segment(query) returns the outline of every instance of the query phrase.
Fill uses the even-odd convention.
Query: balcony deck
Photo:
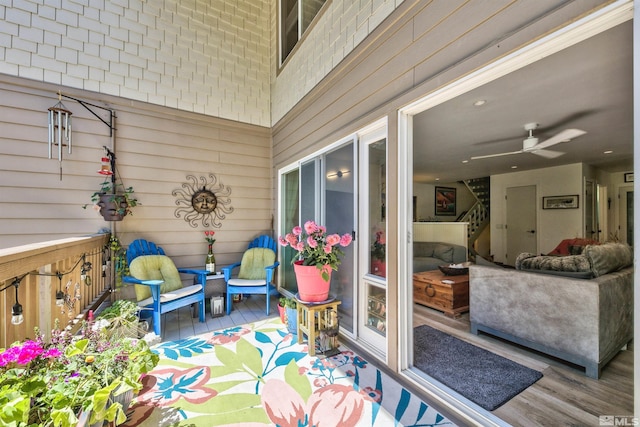
[[[543,372],[543,378],[492,413],[513,426],[538,425],[598,425],[600,415],[633,415],[633,342],[625,350],[620,352],[604,369],[599,381],[587,377],[578,369],[564,363],[495,339],[484,337],[488,349],[512,360]],[[252,322],[266,318],[264,297],[255,295],[235,304],[231,315],[214,318],[208,312],[206,323],[200,323],[193,318],[189,309],[185,308],[163,316],[163,341],[182,339],[194,335]],[[414,312],[414,326],[425,324],[451,332],[455,329],[455,335],[472,342],[476,338],[469,333],[468,314],[455,320],[444,316],[439,312],[417,305]],[[270,317],[278,316],[277,298],[273,297]],[[390,374],[402,385],[403,381],[398,375]],[[430,402],[423,395],[423,400]]]

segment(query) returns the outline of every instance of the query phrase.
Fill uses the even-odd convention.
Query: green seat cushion
[[[238,279],[247,279],[254,280],[267,278],[265,268],[274,264],[276,255],[273,250],[266,248],[253,248],[247,250],[244,254],[241,263],[240,269],[238,275]]]
[[[137,257],[132,261],[129,267],[131,275],[137,279],[142,280],[163,280],[164,282],[161,286],[161,293],[167,293],[182,288],[183,286],[179,273],[174,263],[169,257],[162,255],[147,255]],[[136,298],[139,302],[152,296],[149,286],[141,285],[135,285]]]

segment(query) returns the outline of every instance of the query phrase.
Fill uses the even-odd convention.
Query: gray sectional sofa
[[[485,332],[570,362],[585,368],[586,375],[593,378],[599,378],[602,367],[614,357],[633,337],[633,254],[628,245],[610,243],[601,245],[587,246],[579,259],[564,260],[556,259],[540,259],[529,262],[517,262],[518,270],[472,264],[470,268],[470,317],[472,333]],[[533,254],[525,254],[520,260],[536,258]],[[580,271],[563,271],[561,265],[570,270],[584,270]]]
[[[439,265],[445,265],[462,263],[467,261],[467,249],[463,246],[450,243],[438,242],[413,242],[413,273],[426,271],[437,270]]]

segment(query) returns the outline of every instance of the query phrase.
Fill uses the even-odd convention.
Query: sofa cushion
[[[611,272],[617,271],[632,264],[633,260],[633,256],[631,247],[625,243],[620,243],[611,242],[600,245],[590,245],[586,246],[583,253],[590,261],[591,270],[595,277],[598,277]]]
[[[550,255],[576,255],[581,253],[582,251],[576,247],[583,247],[589,245],[597,244],[600,243],[592,239],[578,238],[571,239],[565,239],[560,242],[557,247],[547,254]],[[573,252],[571,246],[574,246]]]
[[[590,262],[586,255],[549,256],[539,256],[529,253],[522,253],[517,257],[515,266],[518,270],[541,271],[543,270],[548,273],[557,272],[587,273],[588,274],[579,276],[587,278],[592,277],[592,271]]]
[[[414,242],[414,257],[432,257],[434,253],[434,249],[435,245],[431,242]]]
[[[440,244],[436,244],[434,248],[433,255],[436,258],[438,258],[448,263],[453,263],[453,258],[454,248],[449,245]]]

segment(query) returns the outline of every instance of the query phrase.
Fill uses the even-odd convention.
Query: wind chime
[[[59,100],[57,104],[48,109],[48,158],[52,160],[53,156],[54,146],[57,146],[58,158],[60,166],[60,180],[62,180],[62,156],[63,146],[67,146],[69,155],[72,151],[72,134],[71,130],[72,126],[71,119],[72,112],[67,109],[61,101],[62,95],[60,91],[58,94]]]

